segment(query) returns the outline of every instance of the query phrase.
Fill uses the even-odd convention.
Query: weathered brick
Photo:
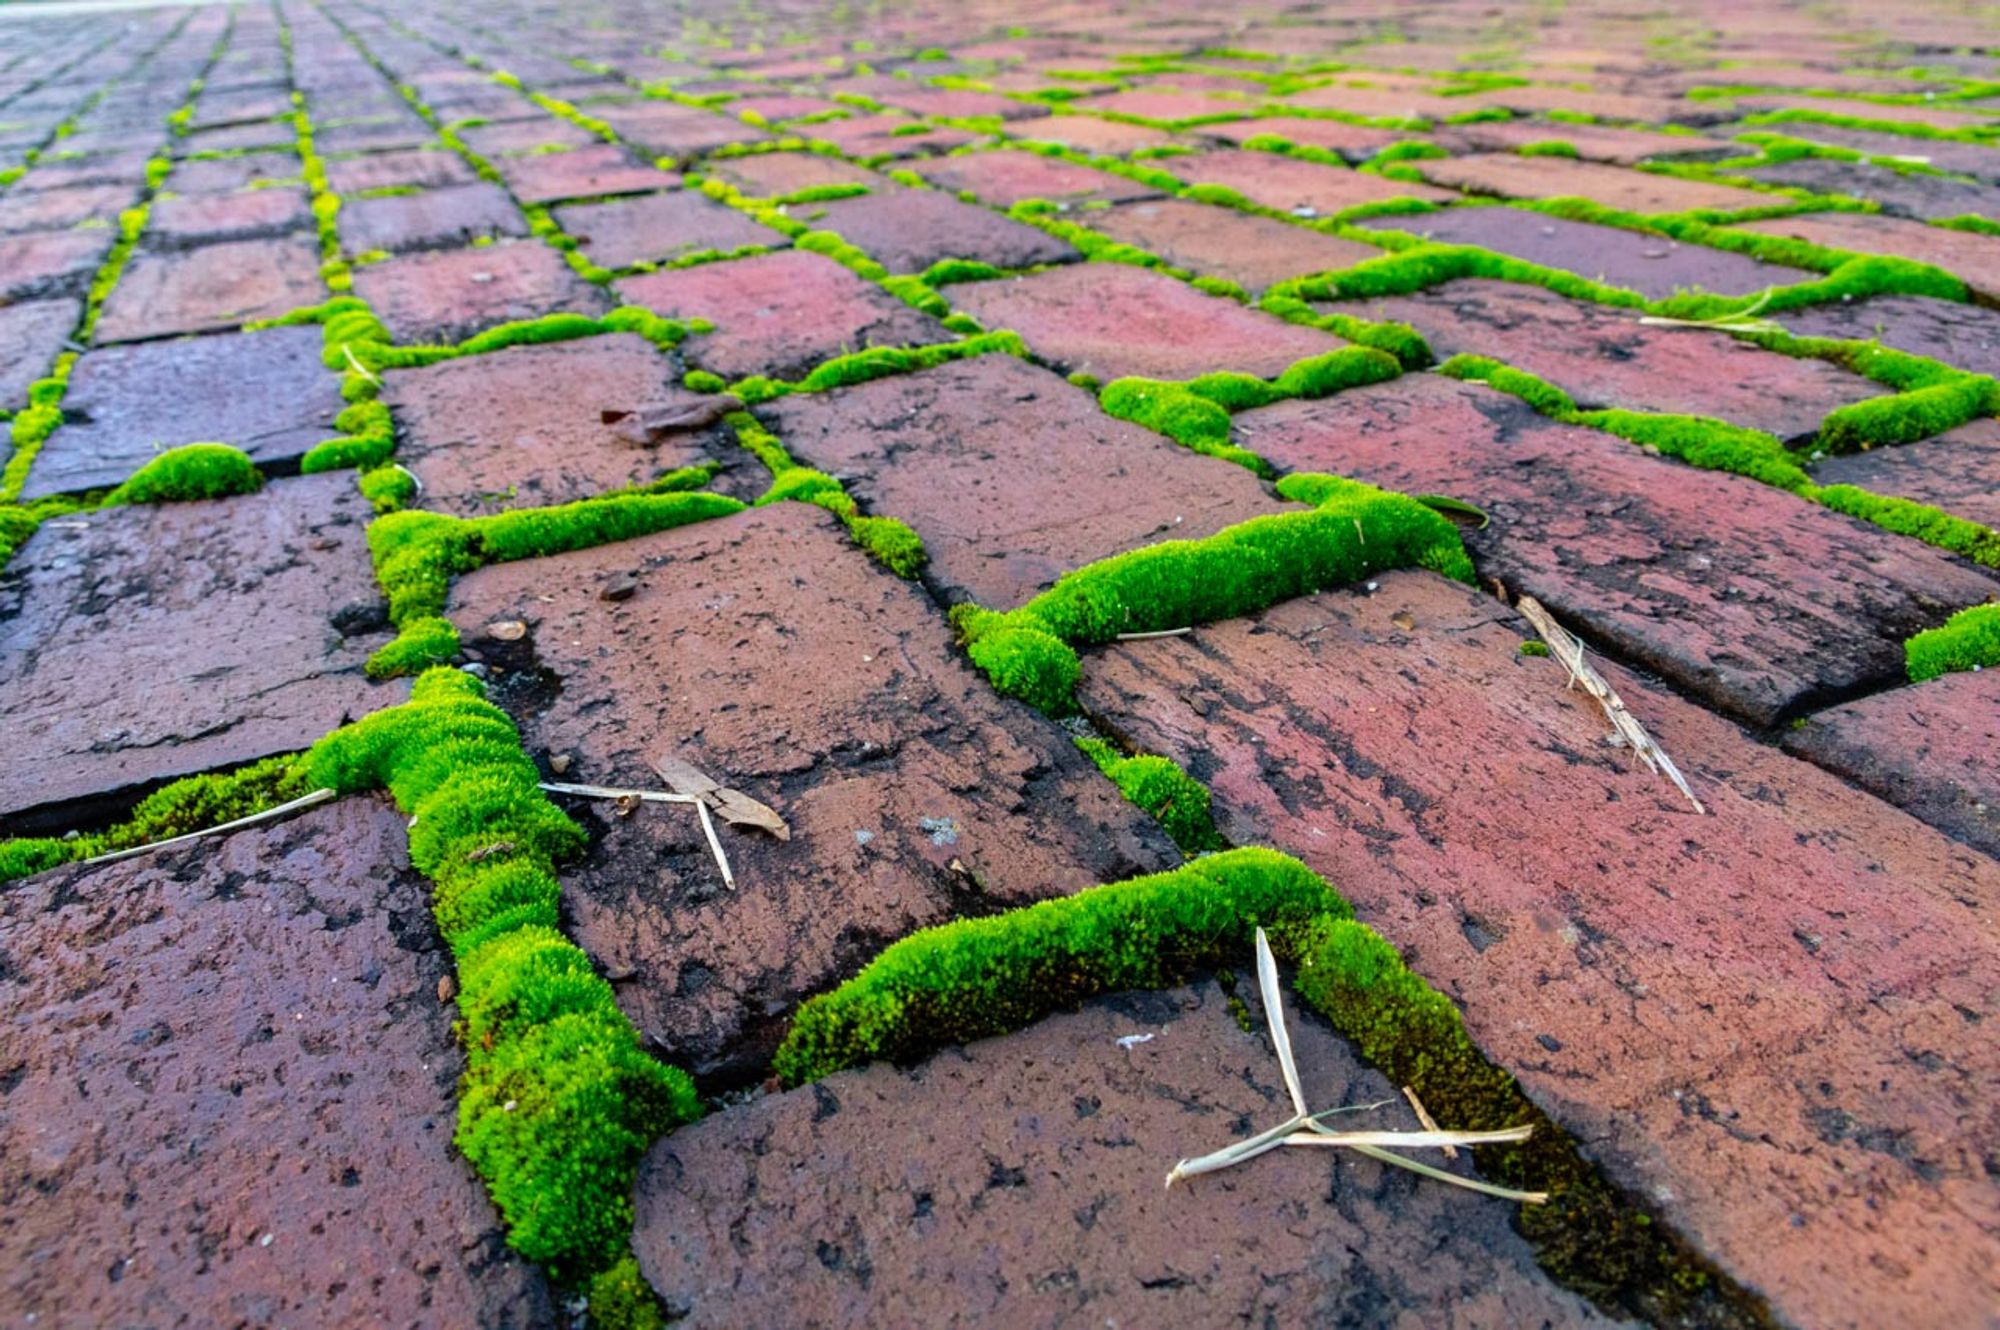
[[[415,150],[396,150],[328,160],[325,165],[328,184],[337,193],[348,195],[379,189],[398,188],[436,188],[474,183],[477,177],[457,154],[442,149],[426,148]]]
[[[649,482],[665,472],[711,460],[733,460],[741,454],[733,445],[715,449],[711,431],[698,430],[672,435],[649,447],[620,440],[603,418],[604,413],[698,404],[700,396],[678,387],[675,361],[635,334],[616,335],[516,348],[386,374],[384,396],[398,425],[398,460],[421,482],[420,506],[470,516],[503,509],[569,502]]]
[[[63,229],[91,219],[98,219],[116,224],[117,213],[138,200],[139,190],[137,184],[110,184],[23,191],[11,190],[0,194],[0,234]]]
[[[1360,205],[1398,198],[1445,201],[1454,197],[1448,191],[1265,152],[1250,150],[1218,150],[1164,162],[1165,169],[1188,182],[1222,185],[1263,206],[1302,215],[1329,214]]]
[[[616,284],[621,297],[669,316],[710,318],[716,331],[692,340],[685,349],[690,360],[731,380],[753,374],[795,379],[828,358],[865,347],[928,344],[951,340],[952,334],[939,324],[822,255],[793,250],[622,279]]]
[[[1702,159],[1737,155],[1742,145],[1703,137],[1601,125],[1519,121],[1481,122],[1442,127],[1437,134],[1441,144],[1457,152],[1511,152],[1532,144],[1559,141],[1572,146],[1582,160],[1631,166],[1653,158]]]
[[[1887,389],[1825,362],[1767,351],[1711,330],[1642,325],[1635,311],[1571,300],[1538,287],[1479,279],[1450,281],[1420,294],[1327,306],[1369,318],[1407,323],[1424,335],[1439,360],[1460,353],[1488,356],[1551,381],[1587,408],[1607,407],[1708,416],[1791,439],[1810,436],[1829,411],[1847,403],[1883,394]]]
[[[481,182],[408,194],[347,200],[338,214],[338,228],[343,245],[352,254],[380,250],[396,253],[410,250],[465,246],[476,238],[516,237],[528,234],[525,220],[506,193],[492,184]]]
[[[1258,137],[1275,137],[1295,144],[1337,152],[1351,162],[1363,161],[1391,143],[1409,137],[1399,132],[1333,120],[1280,115],[1204,125],[1190,131],[1191,137],[1241,144]]]
[[[883,114],[850,118],[811,126],[811,137],[832,143],[850,156],[867,159],[894,158],[941,154],[977,141],[976,135],[961,130],[945,128],[928,128],[919,133],[904,132],[923,123],[900,115]]]
[[[1941,267],[1960,279],[1976,298],[1989,305],[2000,305],[2000,237],[1933,226],[1915,220],[1868,214],[1813,214],[1746,224],[1739,229],[1792,237],[1828,247],[1862,253],[1891,255]]]
[[[1111,647],[1085,661],[1084,704],[1141,749],[1173,756],[1208,781],[1225,834],[1301,855],[1463,1010],[1470,1033],[1600,1164],[1791,1324],[1866,1325],[1975,1322],[2000,1293],[1985,1218],[1992,1202],[1983,1159],[1998,1124],[1991,1096],[2000,1061],[1981,1025],[1999,1013],[1992,984],[2000,946],[1985,919],[2000,896],[2000,866],[1834,778],[1749,739],[1729,723],[1599,662],[1630,708],[1680,764],[1712,814],[1699,818],[1664,781],[1603,744],[1604,717],[1553,661],[1518,656],[1526,626],[1487,596],[1418,572],[1384,576],[1375,595],[1333,592],[1183,636]]]
[[[844,389],[780,399],[765,412],[793,457],[846,478],[848,491],[873,512],[902,518],[918,531],[930,556],[925,577],[952,600],[969,599],[1003,610],[1026,600],[1070,569],[1159,539],[1199,537],[1280,506],[1248,470],[1193,453],[1154,433],[1104,415],[1090,394],[1012,356],[992,355]]]
[[[1165,1192],[1157,1182],[1173,1161],[1274,1123],[1288,1099],[1263,1032],[1237,1026],[1226,993],[1211,981],[1190,989],[1105,998],[1008,1036],[946,1051],[912,1069],[879,1064],[719,1113],[660,1142],[640,1174],[636,1247],[645,1274],[691,1327],[798,1322],[854,1326],[886,1323],[1047,1325],[1390,1324],[1591,1325],[1601,1322],[1577,1297],[1553,1289],[1508,1221],[1505,1205],[1386,1174],[1380,1163],[1335,1152],[1282,1151],[1225,1176]],[[1318,1023],[1291,1016],[1301,1080],[1315,1106],[1397,1100],[1399,1092]],[[1367,1122],[1416,1128],[1414,1118],[1376,1113]]]
[[[320,253],[312,236],[297,235],[284,238],[240,241],[205,246],[182,252],[142,253],[135,257],[114,287],[95,332],[95,341],[102,343],[235,328],[252,321],[270,318],[325,299],[327,291],[319,276]]]
[[[1769,207],[1774,196],[1745,189],[1560,157],[1475,154],[1465,157],[1419,161],[1414,163],[1428,181],[1473,193],[1527,199],[1580,196],[1611,208],[1643,214],[1671,213],[1700,209],[1727,211]]]
[[[1288,279],[1345,268],[1383,255],[1382,250],[1266,217],[1250,215],[1225,208],[1176,199],[1156,202],[1135,202],[1086,216],[1087,226],[1158,256],[1176,267],[1232,281],[1255,293]]]
[[[47,374],[75,329],[83,307],[77,299],[56,299],[0,306],[0,410],[16,411],[25,405],[30,384]]]
[[[991,207],[1008,208],[1027,199],[1043,199],[1067,206],[1095,200],[1117,202],[1158,196],[1160,191],[1125,177],[1027,151],[990,151],[958,156],[950,156],[919,163],[912,168],[941,189],[953,192],[968,191]]]
[[[1174,137],[1164,131],[1123,122],[1109,121],[1085,115],[1059,113],[1048,117],[1008,126],[1005,132],[1012,137],[1055,143],[1090,153],[1124,154],[1143,148],[1161,146],[1175,142]]]
[[[1916,542],[1823,509],[1743,478],[1654,458],[1627,441],[1595,431],[1553,425],[1518,401],[1481,386],[1421,374],[1313,402],[1282,403],[1238,415],[1237,440],[1285,469],[1343,474],[1409,493],[1444,493],[1472,502],[1489,513],[1490,525],[1465,534],[1483,573],[1536,596],[1580,631],[1716,706],[1762,726],[1902,677],[1904,639],[1955,609],[1987,599],[2000,584]]]
[[[695,191],[683,190],[588,204],[572,205],[556,209],[556,220],[592,261],[607,268],[624,268],[640,262],[665,262],[708,250],[728,251],[750,246],[781,247],[791,243],[785,235]]]
[[[114,233],[110,228],[30,233],[0,237],[0,299],[19,300],[83,292],[114,242]]]
[[[847,975],[889,940],[965,911],[1017,905],[1174,861],[1157,826],[1124,802],[1059,729],[994,693],[961,659],[942,618],[921,591],[870,564],[825,511],[787,503],[588,551],[480,570],[455,585],[451,612],[470,644],[505,674],[511,662],[561,686],[520,692],[513,708],[533,751],[568,755],[571,780],[656,785],[649,761],[669,752],[773,807],[789,823],[790,840],[722,828],[738,887],[725,890],[695,820],[672,815],[600,819],[600,805],[582,811],[598,828],[598,852],[566,882],[573,936],[615,977],[621,1004],[674,1061],[702,1073],[759,1066],[797,1000]],[[487,641],[485,624],[524,621],[526,646]],[[612,578],[636,579],[636,592],[613,602],[598,594]]]
[[[167,780],[303,748],[339,724],[398,699],[399,689],[368,685],[360,670],[369,652],[387,639],[362,529],[369,511],[348,474],[276,480],[255,496],[103,510],[43,524],[11,561],[0,622],[0,717],[20,751],[38,758],[0,768],[0,811],[17,833],[90,821],[100,800],[119,801]]]
[[[882,177],[836,158],[808,152],[771,152],[736,158],[726,158],[704,163],[704,172],[715,176],[752,197],[778,197],[831,185],[858,184],[876,188],[884,183]]]
[[[465,1060],[439,989],[453,969],[430,924],[427,884],[407,867],[402,819],[384,800],[352,799],[264,828],[103,867],[62,869],[0,895],[0,948],[9,958],[0,1001],[10,1111],[1,1122],[0,1294],[24,1321],[52,1325],[210,1325],[313,1322],[530,1326],[554,1324],[558,1312],[541,1273],[506,1248],[499,1219],[473,1171],[451,1149],[454,1091]]]
[[[605,108],[602,116],[624,139],[651,157],[682,160],[732,144],[757,142],[771,138],[771,134],[725,115],[667,102],[645,102],[631,106]]]
[[[1361,226],[1412,233],[1443,243],[1473,245],[1661,299],[1691,287],[1726,294],[1740,294],[1815,279],[1817,273],[1761,262],[1744,255],[1675,241],[1669,237],[1558,218],[1530,210],[1508,207],[1443,209],[1419,215],[1386,217],[1359,222]]]
[[[357,269],[354,275],[355,292],[368,302],[399,342],[454,342],[498,323],[533,318],[559,311],[602,314],[610,304],[603,291],[580,278],[555,251],[538,242],[518,241],[473,248],[411,254]]]
[[[156,247],[200,244],[283,235],[296,230],[310,229],[313,222],[306,193],[300,189],[271,188],[227,193],[202,194],[158,200],[149,211],[145,235],[148,243]]]
[[[2000,706],[2000,669],[1955,673],[1822,711],[1782,738],[1783,748],[1824,768],[1993,857],[2000,858]]]
[[[884,183],[872,193],[811,206],[812,226],[834,231],[895,273],[917,273],[944,258],[964,258],[1013,269],[1080,258],[1073,246],[1038,229],[976,204],[966,203],[936,190],[909,189]]]
[[[1274,376],[1301,359],[1335,349],[1343,343],[1326,333],[1286,323],[1223,298],[1209,296],[1173,278],[1120,263],[1091,263],[1048,270],[1031,276],[957,285],[950,288],[952,301],[992,328],[1010,328],[1022,334],[1035,354],[1067,371],[1087,373],[1105,381],[1129,375],[1179,379],[1223,368]]]
[[[623,148],[602,143],[570,151],[499,159],[493,164],[505,179],[511,192],[523,203],[548,203],[562,199],[644,192],[674,185],[680,177],[634,160]]]
[[[1880,341],[1885,346],[1939,359],[1959,369],[2000,376],[2000,311],[1981,306],[1915,296],[1883,296],[1861,301],[1823,304],[1785,313],[1780,322],[1799,335]]]
[[[1958,516],[2000,531],[2000,422],[1986,417],[1922,442],[1827,458],[1814,465],[1814,478],[1822,484],[1851,484],[1883,494],[1895,495],[1936,506]]]
[[[87,353],[76,362],[63,403],[66,423],[42,445],[23,493],[29,497],[116,485],[162,450],[197,442],[221,442],[244,450],[262,466],[287,471],[317,442],[334,434],[333,420],[342,408],[338,378],[320,364],[321,339],[315,327],[298,327],[100,348]]]
[[[1749,168],[1743,172],[1763,182],[1874,200],[1888,214],[1922,219],[1945,218],[1963,215],[1990,216],[2000,213],[2000,186],[1940,174],[1904,172],[1862,161],[1852,162],[1818,158],[1801,158],[1769,166]]]

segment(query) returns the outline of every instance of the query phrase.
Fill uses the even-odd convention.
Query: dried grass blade
[[[1355,1145],[1349,1148],[1382,1162],[1469,1190],[1503,1199],[1529,1204],[1545,1204],[1549,1198],[1546,1192],[1524,1192],[1461,1176],[1396,1154],[1389,1150],[1367,1145]]]
[[[287,815],[338,797],[338,791],[323,788],[265,810],[210,827],[139,846],[106,853],[79,861],[84,865],[95,865],[114,862],[150,853],[163,848],[276,820]]]
[[[1404,1148],[1437,1148],[1468,1147],[1485,1144],[1515,1143],[1528,1139],[1533,1129],[1528,1126],[1486,1131],[1462,1131],[1446,1130],[1410,1131],[1384,1130],[1298,1132],[1288,1137],[1284,1144],[1347,1147],[1362,1145]]]
[[[1303,1093],[1286,1024],[1276,965],[1265,931],[1261,927],[1256,930],[1255,941],[1256,963],[1261,996],[1265,1007],[1268,1026],[1284,1080],[1297,1114],[1309,1120],[1311,1115]]]

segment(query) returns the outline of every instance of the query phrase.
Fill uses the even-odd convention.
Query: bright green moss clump
[[[186,501],[254,493],[264,481],[250,457],[239,449],[219,443],[197,443],[175,448],[156,456],[105,498],[107,504],[126,504]]]
[[[875,347],[839,356],[816,365],[803,379],[793,383],[755,375],[731,385],[729,390],[747,404],[756,405],[793,393],[827,391],[887,377],[920,371],[950,362],[995,353],[1025,357],[1028,351],[1018,335],[1010,331],[992,331],[952,342],[916,347]]]
[[[1952,616],[1943,626],[1917,634],[1906,642],[1906,655],[1909,678],[1919,682],[1951,672],[1986,668],[2000,664],[2000,605],[1988,604],[1968,608]]]
[[[556,930],[558,890],[553,865],[583,848],[583,833],[539,792],[537,772],[507,715],[485,701],[479,682],[460,672],[433,669],[418,679],[407,704],[378,712],[319,741],[302,761],[309,784],[348,793],[386,788],[410,820],[410,862],[434,883],[438,924],[459,965],[459,1003],[467,1054],[455,1142],[485,1182],[508,1225],[510,1245],[563,1280],[580,1280],[612,1267],[624,1254],[632,1222],[630,1191],[638,1157],[656,1137],[699,1114],[697,1096],[687,1075],[652,1059],[586,956]]]
[[[1320,916],[1349,917],[1351,910],[1326,884],[1295,860],[1268,850],[1244,849],[1204,858],[1175,871],[1099,887],[993,917],[965,920],[921,931],[889,947],[850,982],[803,1005],[773,1061],[774,1072],[788,1085],[799,1085],[872,1060],[908,1058],[945,1046],[1009,1032],[1100,993],[1164,987],[1249,952],[1256,926],[1287,936]]]
[[[1050,589],[1005,615],[964,604],[951,614],[972,660],[987,672],[995,687],[1055,715],[1069,712],[1081,668],[1074,648],[1108,642],[1121,634],[1169,630],[1238,616],[1391,568],[1422,567],[1465,581],[1472,581],[1473,568],[1452,522],[1416,500],[1343,478],[1298,472],[1277,482],[1280,496],[1315,506],[1306,512],[1280,512],[1239,523],[1204,539],[1162,542],[1096,562],[1065,575]]]
[[[1126,756],[1101,739],[1083,738],[1076,742],[1130,802],[1150,812],[1184,854],[1193,855],[1224,849],[1227,845],[1213,823],[1209,790],[1168,758],[1155,755]]]

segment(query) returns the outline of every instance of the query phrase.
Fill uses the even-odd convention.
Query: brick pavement
[[[1611,6],[1111,7],[556,6],[539,0],[0,12],[0,712],[11,740],[1,804],[0,1020],[0,1098],[28,1106],[0,1176],[0,1264],[39,1323],[644,1324],[661,1309],[699,1324],[1307,1320],[1338,1324],[1977,1325],[2000,1297],[1994,1169],[2000,809],[1999,609],[2000,247],[2000,27],[1964,7]],[[1014,927],[1217,845],[1275,847],[1317,872],[1465,1026],[1463,1057],[1334,1002],[1292,1017],[1307,1083],[1330,1103],[1393,1099],[1366,1126],[1414,1126],[1387,1068],[1430,1067],[1439,1118],[1503,1100],[1541,1124],[1542,1154],[1481,1150],[1452,1169],[1549,1188],[1546,1211],[1475,1197],[1342,1151],[1282,1151],[1162,1194],[1166,1166],[1269,1124],[1286,1099],[1241,956],[1062,1014],[926,997],[873,1009],[877,1028],[937,1018],[998,1037],[787,1088],[776,1079],[804,1005],[931,925]],[[59,866],[95,848],[199,829],[277,802],[251,771],[406,699],[426,662],[476,675],[499,712],[454,712],[402,759],[457,781],[421,816],[368,796],[120,865]],[[552,1211],[523,1208],[519,1179],[595,1139],[585,1098],[544,1097],[605,1039],[690,1075],[707,1117],[562,1184],[634,1201],[585,1259],[530,1259]],[[512,825],[527,806],[474,773],[499,750],[548,781],[656,788],[670,756],[776,810],[785,834],[720,822],[728,886],[691,808],[557,794],[583,831],[538,905]],[[1686,773],[1702,814],[1622,750],[1511,604],[1544,603]],[[1394,536],[1327,474],[1422,498],[1457,524],[1475,584],[1408,568]],[[1178,955],[1184,938],[1130,930],[982,960],[996,981],[1022,965],[1058,1000],[1099,955]],[[477,1131],[486,1058],[525,1028],[500,1107],[546,1135],[496,1151]],[[1956,669],[1911,683],[1904,642],[1943,628]],[[563,935],[607,998],[539,956]]]

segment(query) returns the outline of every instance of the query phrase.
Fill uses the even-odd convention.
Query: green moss
[[[588,1292],[589,1330],[665,1330],[669,1322],[662,1304],[640,1272],[636,1259],[628,1255],[590,1281]]]
[[[2000,410],[2000,385],[1986,375],[1962,374],[1949,381],[1845,405],[1829,413],[1822,421],[1816,440],[1818,448],[1831,453],[1849,452],[1879,446],[1902,444],[1932,437]]]
[[[252,493],[261,488],[264,479],[248,455],[236,448],[217,443],[197,443],[182,446],[157,455],[106,497],[106,504],[125,504],[188,501]]]
[[[718,394],[724,392],[727,387],[726,381],[719,375],[708,370],[689,370],[683,377],[683,385],[690,391],[707,394]]]
[[[1866,117],[1800,108],[1792,108],[1752,114],[1745,117],[1741,123],[1747,126],[1782,124],[1817,124],[1936,141],[1949,141],[1994,146],[1994,132],[1984,124],[1949,128],[1922,123],[1891,119]]]
[[[1209,790],[1170,759],[1155,755],[1126,756],[1102,739],[1080,738],[1076,743],[1117,786],[1126,799],[1154,816],[1182,852],[1190,856],[1224,849],[1227,845],[1214,825]]]
[[[1518,648],[1518,653],[1523,656],[1530,657],[1547,657],[1551,654],[1550,649],[1545,642],[1537,641],[1522,641]]]
[[[1306,512],[1282,512],[1250,519],[1203,539],[1164,541],[1087,565],[1062,577],[1052,588],[1005,615],[961,605],[952,616],[972,660],[988,673],[995,687],[1055,715],[1068,712],[1081,667],[1073,648],[1109,642],[1121,634],[1163,631],[1231,618],[1392,568],[1423,567],[1467,582],[1474,572],[1452,522],[1415,500],[1342,478],[1304,473],[1284,477],[1277,486],[1282,497],[1314,506]]]
[[[1955,614],[1941,627],[1916,634],[1905,643],[1908,674],[1913,681],[1922,682],[1951,672],[1982,669],[2000,664],[2000,605],[1989,604],[1971,607]]]
[[[1575,159],[1580,155],[1574,144],[1562,139],[1550,139],[1524,143],[1517,148],[1518,155],[1527,156],[1549,156]]]
[[[537,773],[507,715],[485,701],[478,681],[460,672],[434,669],[418,679],[407,704],[378,712],[321,740],[303,759],[309,783],[347,793],[386,788],[410,822],[410,862],[436,885],[440,929],[459,963],[459,1003],[467,1054],[454,1142],[480,1175],[508,1225],[508,1243],[564,1280],[581,1280],[613,1267],[626,1255],[632,1219],[630,1191],[639,1155],[661,1134],[700,1112],[693,1085],[685,1074],[652,1060],[587,957],[548,924],[556,901],[555,862],[582,849],[583,833],[540,793]]]
[[[1270,474],[1270,467],[1252,453],[1230,443],[1230,413],[1293,398],[1317,399],[1349,388],[1396,378],[1402,370],[1394,355],[1369,347],[1345,347],[1297,362],[1271,381],[1240,373],[1219,372],[1180,382],[1130,377],[1112,381],[1100,391],[1100,405],[1108,414],[1147,426],[1196,451],[1233,461],[1264,476]]]
[[[821,363],[796,383],[755,376],[738,382],[729,390],[747,404],[754,405],[793,393],[825,391],[872,381],[879,378],[915,372],[947,363],[995,352],[1026,357],[1026,347],[1016,333],[996,330],[953,342],[913,348],[878,347],[847,354]]]
[[[934,287],[955,283],[988,280],[1005,276],[1007,271],[988,263],[972,260],[946,258],[933,263],[922,275],[922,281],[927,285]]]
[[[403,467],[391,464],[375,467],[365,471],[359,476],[359,488],[376,513],[386,513],[405,507],[416,498],[418,489],[415,477]]]
[[[1204,858],[1173,872],[1098,887],[994,917],[965,920],[920,931],[889,947],[852,980],[802,1006],[772,1064],[782,1082],[796,1086],[873,1060],[910,1058],[946,1045],[1006,1033],[1100,993],[1167,986],[1249,951],[1258,925],[1288,935],[1320,916],[1352,913],[1324,883],[1297,861],[1271,851],[1248,848]]]
[[[1952,515],[1933,506],[1898,497],[1876,494],[1847,484],[1812,488],[1803,494],[1821,505],[1952,552],[1989,568],[2000,568],[2000,535],[1990,527]]]
[[[203,774],[172,782],[143,799],[125,820],[104,831],[65,839],[27,838],[0,841],[0,883],[66,863],[151,844],[249,816],[308,793],[312,788],[298,754],[269,758],[229,772]]]
[[[397,636],[371,655],[366,664],[366,673],[371,678],[382,679],[419,674],[432,667],[449,663],[458,657],[460,640],[456,627],[443,617],[428,615],[407,617],[399,627]]]

